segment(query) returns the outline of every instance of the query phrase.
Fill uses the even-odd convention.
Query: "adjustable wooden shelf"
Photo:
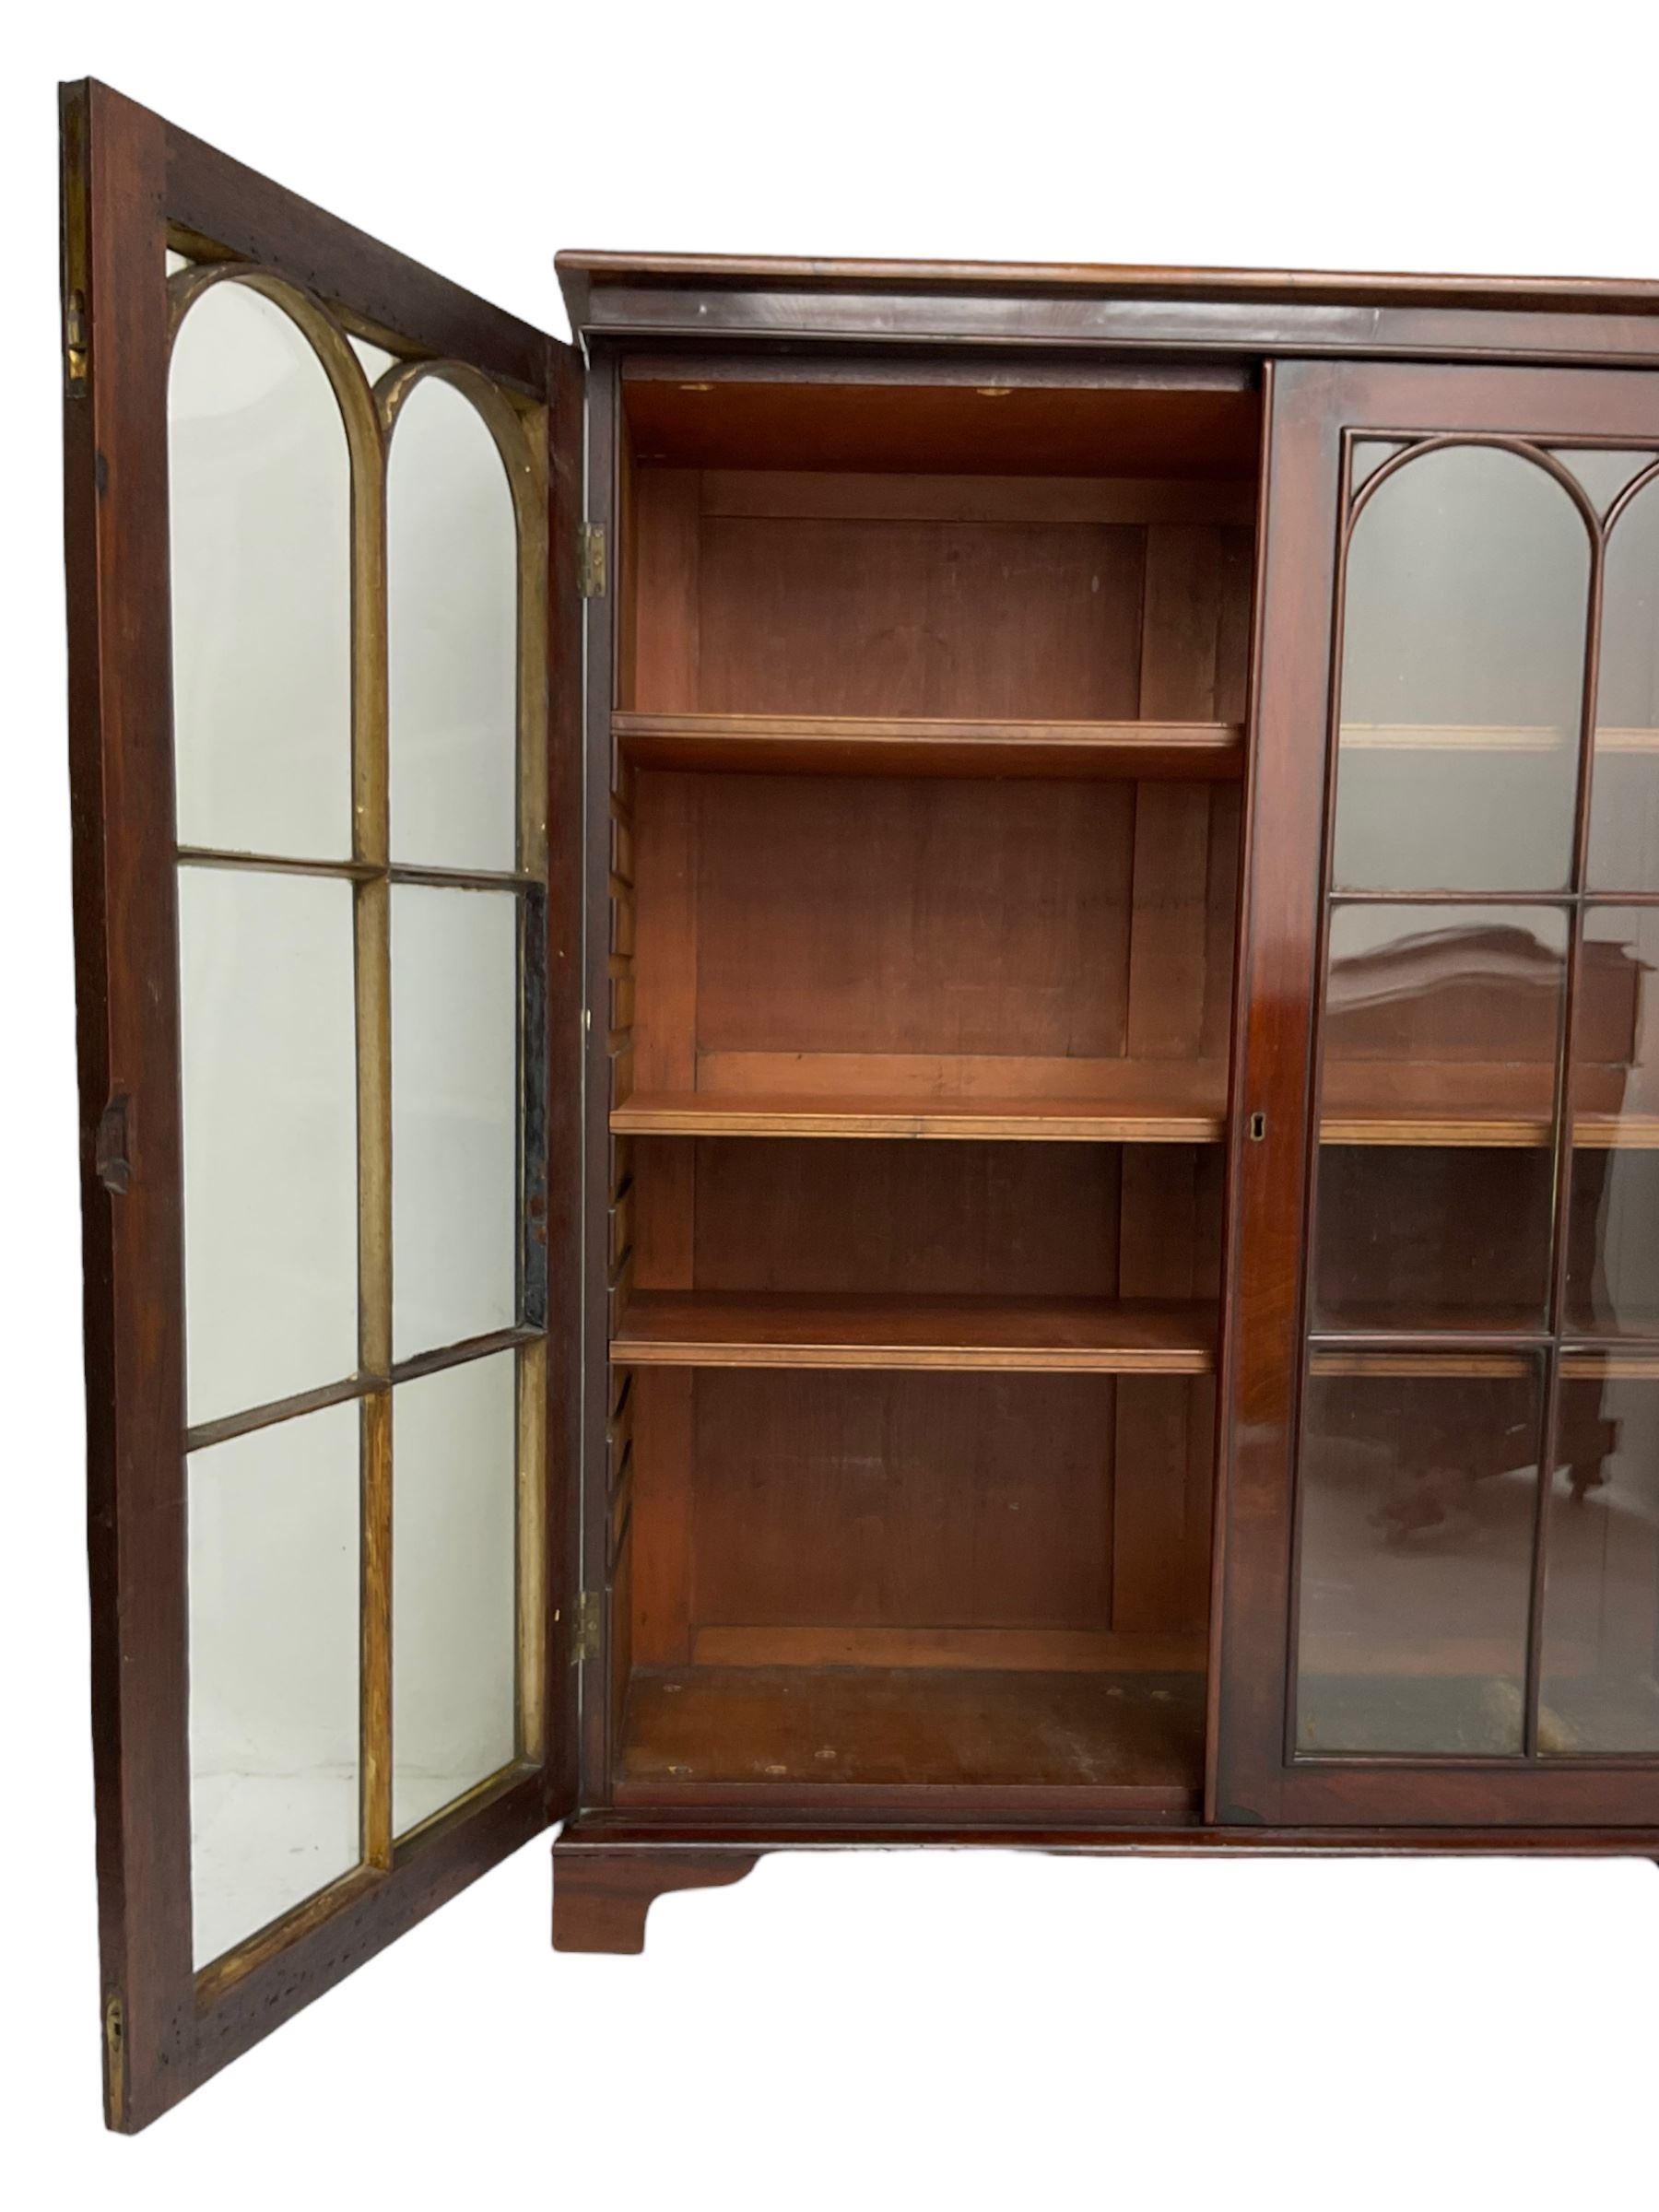
[[[1198,1301],[905,1297],[661,1291],[632,1294],[611,1342],[611,1360],[623,1369],[652,1366],[975,1370],[1121,1374],[1204,1374],[1214,1370],[1217,1310]]]
[[[1008,1141],[1202,1144],[1218,1141],[1224,1134],[1223,1068],[1206,1065],[1117,1063],[1090,1071],[1091,1097],[888,1096],[725,1092],[705,1088],[681,1092],[630,1092],[610,1112],[610,1128],[618,1135],[974,1139]]]
[[[611,728],[624,757],[636,767],[757,773],[1037,776],[1174,781],[1238,779],[1243,768],[1243,724],[1205,722],[1021,722],[831,716],[807,717],[618,712]]]

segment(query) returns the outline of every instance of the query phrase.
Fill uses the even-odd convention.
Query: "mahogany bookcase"
[[[1659,1853],[1659,287],[1638,283],[560,254],[574,347],[527,327],[89,81],[64,89],[65,416],[98,1800],[108,2117],[136,2129],[510,1851],[555,1823],[554,1944],[637,1951],[654,1895],[737,1879],[764,1850],[946,1841],[1104,1853],[1332,1850]]]

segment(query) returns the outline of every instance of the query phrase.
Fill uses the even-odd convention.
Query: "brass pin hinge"
[[[119,2130],[124,2118],[124,2030],[123,2003],[119,1993],[112,1993],[106,2001],[105,2018],[106,2085],[110,2124]]]
[[[574,1666],[596,1661],[600,1657],[603,1615],[603,1592],[584,1590],[579,1594],[573,1616],[571,1663]]]
[[[83,99],[72,95],[63,110],[62,284],[65,391],[69,397],[85,397],[88,392],[90,328],[88,302],[90,240],[85,104]]]
[[[604,596],[606,589],[606,551],[605,525],[586,522],[580,526],[578,554],[578,585],[581,595],[586,598]]]
[[[89,326],[83,292],[76,290],[69,292],[65,304],[65,341],[66,386],[70,396],[82,396],[86,393],[89,370]]]

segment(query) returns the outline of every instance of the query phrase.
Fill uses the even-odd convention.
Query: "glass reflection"
[[[1613,1376],[1563,1378],[1555,1481],[1550,1504],[1540,1693],[1539,1749],[1544,1755],[1659,1752],[1659,1379]]]
[[[1573,1135],[1568,1286],[1568,1326],[1583,1334],[1659,1335],[1659,994],[1653,982],[1659,966],[1659,909],[1592,906],[1586,910],[1572,1068]]]
[[[347,857],[351,834],[351,470],[343,418],[322,363],[301,330],[281,309],[242,283],[218,283],[186,312],[173,348],[168,396],[173,705],[178,837],[185,845],[315,858]]]
[[[515,1653],[516,1357],[509,1351],[396,1386],[394,1392],[393,1654],[394,1828],[402,1834],[512,1760],[516,1735]]]
[[[1511,450],[1475,446],[1437,448],[1407,461],[1378,485],[1355,524],[1347,556],[1334,868],[1338,888],[1547,890],[1566,886],[1571,866],[1590,558],[1589,531],[1568,492],[1541,467]]]
[[[1566,910],[1423,904],[1337,904],[1331,914],[1324,1035],[1312,1311],[1314,1328],[1367,1331],[1539,1328],[1547,1317],[1553,1221],[1553,1132],[1568,931]]]
[[[1324,1018],[1322,1119],[1327,1127],[1368,1142],[1441,1143],[1457,1146],[1547,1144],[1552,1129],[1565,971],[1567,916],[1564,909],[1465,905],[1356,905],[1338,902],[1332,911]]]
[[[199,1968],[351,1869],[359,1858],[359,1410],[347,1403],[191,1453],[187,1465],[194,1959]]]
[[[1522,1751],[1528,1618],[1541,1408],[1541,1377],[1535,1360],[1505,1354],[1480,1376],[1408,1355],[1368,1361],[1365,1355],[1315,1354],[1308,1387],[1301,1463],[1297,1747],[1301,1752],[1509,1755]]]
[[[512,495],[500,452],[479,412],[460,391],[429,376],[414,386],[398,413],[393,434],[387,488],[392,853],[395,861],[484,870],[512,870],[516,850],[517,538]]]

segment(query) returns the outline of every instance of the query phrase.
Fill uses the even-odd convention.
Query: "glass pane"
[[[1460,1147],[1542,1147],[1552,1141],[1568,919],[1558,908],[1418,904],[1338,905],[1333,909],[1323,1041],[1322,1131],[1329,1142]]]
[[[311,857],[344,858],[350,851],[350,471],[344,424],[326,373],[306,337],[284,312],[244,285],[232,282],[212,287],[186,313],[173,350],[169,393],[169,429],[174,721],[179,839],[183,844]]]
[[[388,476],[388,582],[391,741],[391,838],[394,861],[506,871],[516,865],[517,547],[514,512],[505,469],[492,435],[470,401],[448,383],[429,376],[411,391],[394,423]]]
[[[1541,1401],[1537,1364],[1521,1355],[1502,1355],[1500,1373],[1460,1372],[1426,1358],[1394,1354],[1357,1373],[1365,1355],[1315,1355],[1308,1389],[1300,1473],[1300,1542],[1297,1745],[1300,1752],[1520,1754],[1524,1744],[1524,1700]]]
[[[1605,571],[1588,880],[1592,888],[1630,891],[1659,891],[1659,484],[1658,480],[1642,488],[1618,519],[1609,535]]]
[[[188,1418],[194,1425],[347,1378],[358,1365],[355,1017],[351,888],[341,881],[247,870],[186,866],[179,870]]]
[[[1606,1376],[1562,1379],[1555,1488],[1551,1495],[1542,1655],[1539,1747],[1545,1754],[1659,1752],[1659,1379]]]
[[[1653,464],[1655,457],[1653,451],[1554,448],[1552,456],[1570,471],[1583,486],[1598,513],[1604,516],[1626,487]]]
[[[399,356],[348,333],[347,342],[362,368],[369,382],[372,385],[390,371],[399,365]]]
[[[359,1407],[347,1403],[194,1453],[187,1461],[194,1956],[198,1968],[351,1869],[359,1859]]]
[[[1570,1333],[1601,1337],[1659,1337],[1659,1150],[1576,1149],[1572,1160],[1567,1326]]]
[[[1565,489],[1535,463],[1498,448],[1446,447],[1410,460],[1381,484],[1356,521],[1347,559],[1334,878],[1339,888],[1541,891],[1566,886],[1571,867],[1590,553],[1587,527]]]
[[[393,1655],[394,1826],[400,1834],[513,1759],[516,1735],[515,1651],[516,1356],[508,1351],[396,1386],[394,1392]]]
[[[1353,448],[1351,466],[1351,489],[1357,492],[1378,468],[1405,449],[1400,442],[1371,440],[1357,441]]]
[[[1547,1322],[1554,1159],[1547,1147],[1326,1146],[1319,1153],[1312,1327],[1345,1332],[1472,1330],[1539,1331]]]
[[[392,891],[392,1003],[394,1220],[394,1350],[397,1359],[515,1324],[517,1317],[518,1143],[518,1050],[517,900],[513,894],[397,886]]]
[[[1591,907],[1585,912],[1582,971],[1574,1029],[1571,1244],[1569,1253],[1568,1327],[1585,1334],[1659,1335],[1659,908]]]

